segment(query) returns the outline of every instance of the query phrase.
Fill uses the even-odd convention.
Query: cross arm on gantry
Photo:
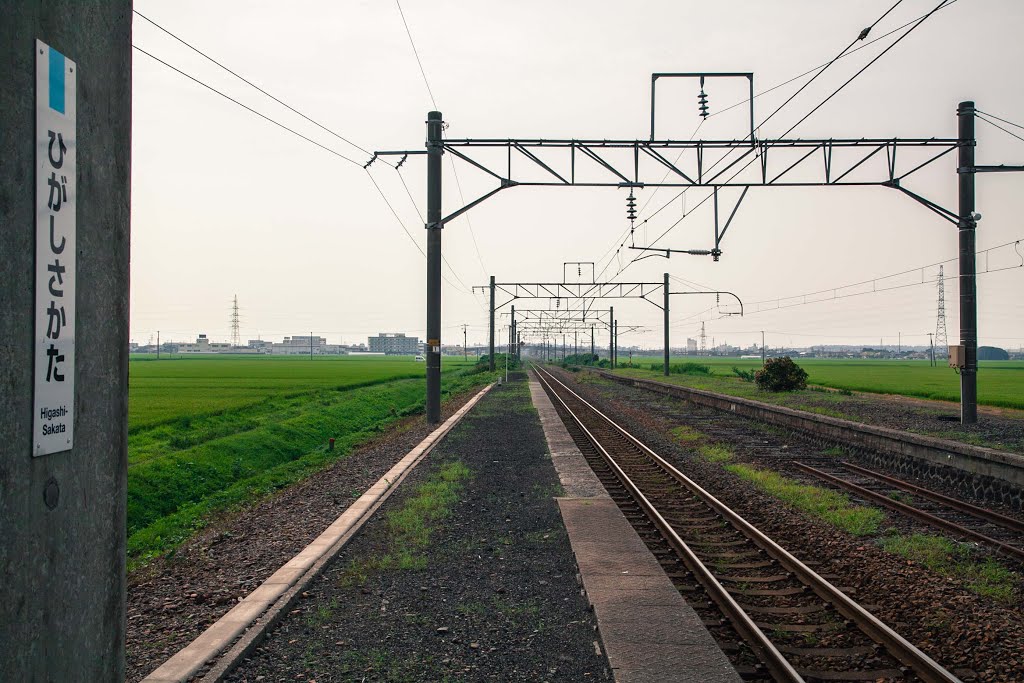
[[[975,176],[981,172],[1020,171],[1020,166],[980,166],[975,164],[974,101],[964,101],[957,108],[959,130],[957,138],[757,138],[753,125],[748,137],[729,140],[693,140],[655,139],[652,119],[651,139],[567,138],[444,138],[441,112],[428,111],[426,150],[376,151],[367,165],[379,156],[423,154],[427,155],[427,385],[426,410],[428,423],[440,421],[440,308],[441,230],[445,224],[503,190],[514,187],[601,187],[616,188],[679,187],[738,188],[878,186],[898,190],[957,227],[960,241],[960,338],[965,360],[961,369],[961,421],[966,424],[977,422],[977,328]],[[442,173],[441,157],[446,152],[494,180],[497,186],[446,216],[442,214],[441,197]],[[958,150],[959,210],[953,211],[903,186],[907,178],[954,152]],[[714,251],[720,252],[721,234],[716,235]]]

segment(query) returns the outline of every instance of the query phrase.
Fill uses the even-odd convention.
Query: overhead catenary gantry
[[[669,273],[664,273],[663,282],[519,282],[497,283],[492,275],[488,286],[474,286],[473,290],[489,290],[490,298],[491,354],[493,358],[494,319],[495,311],[520,299],[575,299],[591,301],[598,299],[642,299],[663,311],[664,347],[663,351],[665,376],[669,374],[670,336],[670,299],[672,295],[725,295],[735,298],[739,306],[738,316],[743,314],[743,304],[739,297],[729,291],[671,291]],[[610,309],[611,329],[610,349],[615,349],[615,337],[614,306]],[[508,298],[500,304],[496,304],[497,292]],[[512,311],[512,330],[517,326],[514,305]],[[661,304],[657,302],[660,293]]]
[[[957,138],[756,138],[754,129],[748,138],[728,140],[690,140],[654,139],[652,124],[651,139],[565,138],[443,138],[442,112],[428,112],[426,150],[375,151],[367,165],[379,156],[427,154],[427,275],[426,416],[429,423],[440,421],[441,230],[445,224],[503,190],[515,187],[597,187],[620,188],[670,187],[746,188],[757,187],[837,187],[876,186],[897,189],[959,228],[960,277],[960,317],[963,364],[958,368],[961,378],[961,420],[965,425],[977,422],[977,329],[976,252],[975,174],[981,172],[1023,171],[1024,166],[975,166],[975,102],[966,101],[959,104]],[[447,152],[497,181],[496,187],[445,216],[441,208],[442,156]],[[954,151],[958,149],[959,210],[952,211],[904,186],[907,178]],[[720,256],[721,234],[716,234],[715,246],[713,256]],[[679,152],[673,161],[666,152]]]

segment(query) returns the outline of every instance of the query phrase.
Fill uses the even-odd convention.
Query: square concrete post
[[[2,3],[0,26],[0,242],[0,605],[0,681],[124,681],[129,248],[132,4],[126,0],[84,3],[76,0],[24,0]],[[34,458],[34,350],[36,346],[36,77],[37,39],[74,63],[76,117],[74,347],[73,379],[73,448]],[[54,57],[49,53],[52,90]]]

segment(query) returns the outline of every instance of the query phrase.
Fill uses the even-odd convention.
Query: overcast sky
[[[351,344],[381,331],[425,335],[425,261],[361,168],[368,155],[300,118],[136,17],[133,43],[281,123],[360,163],[354,165],[289,133],[141,54],[133,56],[131,339],[192,340],[199,332],[227,342],[232,296],[239,296],[242,340],[314,333]],[[892,188],[752,188],[728,232],[721,261],[683,255],[645,259],[621,269],[641,252],[617,248],[628,229],[625,189],[515,188],[501,192],[444,228],[443,343],[459,343],[466,322],[471,343],[486,340],[486,299],[467,290],[495,275],[499,282],[560,281],[565,261],[592,261],[620,281],[660,281],[665,271],[699,286],[734,291],[747,303],[748,316],[723,318],[712,297],[682,296],[672,299],[673,345],[684,345],[705,320],[709,342],[749,345],[766,329],[769,345],[856,344],[926,344],[936,321],[935,267],[852,289],[838,289],[836,296],[928,280],[928,284],[773,310],[759,302],[841,287],[953,259],[957,251],[956,227]],[[649,134],[650,74],[655,71],[753,71],[759,92],[832,59],[895,1],[758,0],[606,2],[405,0],[402,7],[449,137],[646,138]],[[434,109],[395,2],[217,2],[136,0],[135,9],[300,111],[367,150],[423,149],[426,112]],[[1017,0],[959,0],[930,18],[793,132],[790,137],[955,137],[957,102],[974,98],[979,109],[1018,123],[1024,122],[1019,66],[1024,60],[1024,4]],[[698,187],[669,203],[679,190],[637,190],[640,217],[631,243],[644,246],[689,212],[657,245],[669,248],[709,248],[713,239],[710,202],[690,213],[710,191]],[[1017,349],[1024,344],[1024,267],[979,276],[979,342]],[[979,250],[1024,238],[1024,174],[987,174],[978,177]],[[415,241],[424,246],[425,157],[410,157],[400,173],[378,162],[370,170]],[[895,34],[836,63],[759,131],[764,138],[780,135],[900,35]],[[695,82],[660,82],[657,137],[689,138],[698,124]],[[956,210],[955,154],[906,181],[908,188]],[[646,325],[650,331],[621,336],[622,344],[661,345],[661,311],[642,301],[611,301],[621,325]],[[978,121],[978,164],[1024,163],[1024,143]],[[742,106],[705,122],[697,137],[734,140],[745,135],[746,109]],[[931,10],[939,0],[905,0],[871,32],[870,40]],[[744,99],[745,81],[711,80],[706,86],[712,113]],[[495,180],[459,161],[458,176],[466,201],[493,188]],[[805,78],[757,98],[755,116],[759,122],[805,82]],[[463,205],[449,158],[444,159],[444,214]],[[958,340],[958,286],[946,282],[948,341]],[[986,255],[989,270],[1023,263],[1011,245]],[[723,210],[730,210],[738,191],[722,190]],[[520,302],[518,307],[548,308],[548,301]]]

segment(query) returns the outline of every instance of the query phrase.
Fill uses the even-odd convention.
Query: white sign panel
[[[73,447],[75,357],[76,205],[76,64],[49,46],[36,40],[36,213],[34,416],[33,455],[38,456],[69,450]]]

